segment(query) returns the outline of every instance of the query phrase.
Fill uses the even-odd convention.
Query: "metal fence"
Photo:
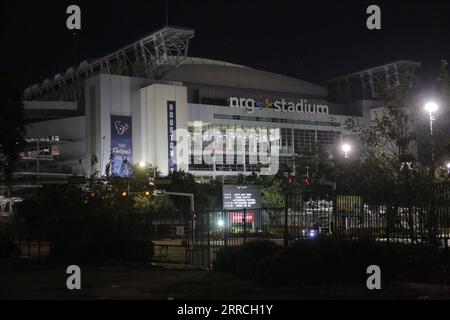
[[[132,209],[121,211],[105,210],[94,210],[78,216],[70,216],[63,213],[34,216],[32,212],[28,218],[12,215],[0,218],[0,238],[6,247],[6,242],[15,243],[15,248],[12,256],[24,258],[42,259],[50,256],[61,257],[71,256],[69,250],[77,250],[89,246],[96,250],[91,254],[100,259],[107,257],[110,252],[115,250],[112,246],[119,246],[125,243],[148,243],[153,242],[155,246],[155,256],[165,258],[164,254],[167,250],[167,239],[170,245],[177,245],[183,248],[180,260],[184,261],[184,248],[187,241],[190,216],[180,212],[166,213],[164,216],[152,213],[142,213]]]
[[[388,242],[419,243],[426,243],[437,246],[442,245],[447,245],[450,234],[450,186],[446,184],[435,184],[431,185],[421,185],[411,188],[407,185],[396,186],[380,190],[374,188],[360,195],[336,195],[333,211],[334,233],[352,237],[366,237]]]
[[[155,260],[184,263],[193,266],[210,267],[220,249],[229,246],[237,246],[252,240],[270,240],[284,246],[295,240],[313,238],[323,235],[334,237],[367,238],[388,243],[397,242],[448,247],[450,235],[450,187],[447,183],[439,185],[422,185],[411,188],[407,185],[388,187],[374,187],[359,193],[337,191],[327,197],[298,193],[290,193],[286,195],[286,205],[282,208],[249,209],[230,211],[222,210],[188,213],[177,212],[172,214],[158,215],[147,213],[141,213],[132,209],[122,211],[96,210],[80,216],[71,216],[63,212],[59,214],[24,217],[17,219],[3,217],[0,221],[0,239],[10,239],[16,243],[19,249],[16,255],[38,259],[46,257],[53,252],[58,253],[58,246],[69,249],[87,244],[97,244],[95,253],[100,259],[107,254],[107,244],[135,241],[155,243]]]
[[[358,195],[347,192],[343,193],[337,192],[328,198],[297,193],[286,194],[286,206],[281,208],[247,209],[235,211],[217,211],[196,213],[190,223],[189,243],[186,254],[186,264],[209,268],[214,260],[218,251],[223,247],[240,245],[251,240],[270,240],[287,246],[290,242],[302,239],[311,239],[325,235],[332,237],[363,238],[389,243],[398,242],[414,244],[425,244],[448,248],[450,235],[450,185],[425,185],[410,189],[402,187],[380,190],[373,189]]]

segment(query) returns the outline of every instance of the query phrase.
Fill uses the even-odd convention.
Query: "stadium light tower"
[[[351,150],[351,145],[347,143],[343,143],[341,147],[344,152],[345,158],[348,158],[349,153]]]

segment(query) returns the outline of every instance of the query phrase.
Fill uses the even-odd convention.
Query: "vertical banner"
[[[176,126],[176,101],[167,101],[167,113],[168,135],[168,170],[169,174],[177,170],[176,159],[175,155],[176,149],[176,138],[175,134]]]
[[[131,174],[128,166],[122,164],[125,158],[126,158],[129,164],[132,164],[132,121],[131,116],[121,116],[111,115],[111,146],[113,161],[111,171],[112,169],[112,175],[116,176],[127,177]]]

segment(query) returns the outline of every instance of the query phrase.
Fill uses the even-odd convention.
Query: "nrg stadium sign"
[[[276,112],[295,113],[323,114],[328,115],[329,111],[328,105],[320,104],[309,103],[307,99],[301,99],[300,102],[291,102],[287,101],[283,98],[279,100],[272,101],[266,98],[264,99],[261,98],[257,100],[250,98],[246,98],[230,97],[228,100],[229,107],[234,108],[240,108],[245,109],[248,113],[252,113],[256,110],[262,111],[271,109]]]

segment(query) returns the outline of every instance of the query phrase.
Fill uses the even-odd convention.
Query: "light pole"
[[[156,191],[156,182],[155,184],[156,176],[156,169],[151,165],[150,165],[145,161],[140,161],[139,164],[138,163],[140,169],[143,170],[151,167],[151,168],[153,172],[153,177],[149,176],[148,178],[148,182],[149,184],[154,186],[154,190]],[[145,174],[145,171],[144,172]]]
[[[347,143],[343,143],[341,147],[344,153],[345,158],[348,158],[349,153],[351,150],[351,145]]]
[[[432,137],[433,133],[433,122],[435,119],[433,113],[437,111],[438,107],[436,103],[432,102],[428,102],[427,104],[426,102],[424,109],[428,112],[429,112],[430,130],[430,134]]]
[[[439,106],[435,103],[430,101],[425,104],[424,109],[429,113],[430,131],[430,136],[431,156],[431,167],[430,165],[431,170],[430,171],[431,177],[434,177],[434,168],[435,156],[434,152],[433,131],[433,121],[435,120],[435,116],[432,114],[437,111],[438,107]]]

